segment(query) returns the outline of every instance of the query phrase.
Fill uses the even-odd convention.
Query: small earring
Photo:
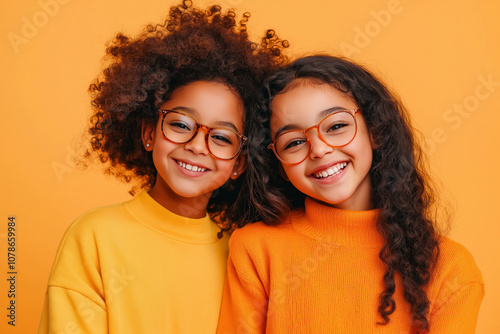
[[[236,172],[234,172],[233,175],[236,176],[239,174]]]
[[[146,143],[146,147],[149,148],[150,146],[149,142],[147,145]]]

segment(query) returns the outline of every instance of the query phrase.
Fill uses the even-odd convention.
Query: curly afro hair
[[[88,159],[97,157],[106,167],[106,172],[128,182],[132,180],[138,183],[130,191],[132,195],[140,188],[150,189],[155,183],[157,174],[151,153],[144,150],[141,138],[141,123],[156,124],[159,116],[158,109],[168,99],[176,88],[197,81],[217,81],[226,85],[241,97],[246,111],[244,120],[245,134],[249,139],[246,150],[242,152],[249,162],[254,128],[253,112],[263,79],[287,62],[283,50],[288,47],[288,42],[278,38],[273,30],[268,30],[259,43],[250,42],[246,27],[250,14],[244,13],[238,23],[234,9],[223,12],[220,6],[215,5],[203,10],[193,7],[191,1],[184,1],[178,5],[172,6],[165,22],[159,26],[148,25],[145,32],[134,38],[118,33],[108,47],[105,58],[107,64],[101,75],[89,87],[94,111],[90,119],[91,148],[85,153]],[[215,221],[223,225],[228,222],[255,221],[258,213],[244,194],[248,194],[248,175],[255,174],[250,163],[242,176],[212,194],[207,210]]]

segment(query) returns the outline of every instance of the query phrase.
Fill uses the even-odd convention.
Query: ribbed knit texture
[[[306,198],[305,210],[295,212],[288,221],[278,226],[267,226],[261,223],[251,224],[234,232],[230,240],[230,252],[228,266],[228,274],[225,287],[218,333],[378,333],[417,333],[412,324],[409,304],[404,300],[400,278],[396,276],[397,287],[394,296],[397,310],[392,314],[388,325],[378,325],[383,320],[378,313],[379,295],[384,290],[383,277],[386,267],[379,258],[379,251],[385,242],[376,229],[376,221],[379,211],[349,211],[336,209]],[[426,288],[431,305],[430,333],[474,333],[478,311],[484,292],[481,274],[470,253],[461,245],[444,237],[440,241],[441,253],[430,283]]]
[[[226,268],[227,252],[227,238],[217,239],[217,232],[221,230],[207,216],[200,219],[191,219],[174,214],[152,199],[147,192],[143,192],[135,198],[125,203],[89,211],[75,221],[68,229],[61,242],[49,280],[39,333],[114,333],[127,334],[150,333],[214,333],[216,329]]]

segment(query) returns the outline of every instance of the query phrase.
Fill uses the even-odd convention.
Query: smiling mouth
[[[176,160],[176,163],[183,168],[190,171],[195,172],[204,172],[208,169],[194,165],[184,163],[184,162]]]
[[[326,178],[334,176],[338,174],[347,166],[347,162],[341,162],[322,171],[312,174],[313,178],[319,179]]]

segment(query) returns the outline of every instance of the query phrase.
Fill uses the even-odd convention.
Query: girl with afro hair
[[[435,198],[404,106],[376,77],[362,67],[346,59],[323,55],[300,58],[271,76],[265,83],[264,107],[260,115],[261,126],[271,131],[271,139],[261,138],[261,155],[251,162],[262,171],[254,189],[262,195],[260,203],[263,222],[247,225],[235,231],[231,237],[226,289],[225,287],[218,333],[462,333],[474,333],[478,312],[484,293],[484,286],[481,274],[471,254],[461,245],[439,234],[435,227],[437,220],[432,207]]]
[[[254,108],[263,79],[286,61],[282,51],[288,45],[269,30],[258,44],[249,40],[246,24],[250,15],[246,13],[239,19],[233,10],[224,11],[216,5],[203,9],[194,8],[189,0],[171,8],[165,24],[147,27],[147,31],[134,39],[119,33],[107,49],[108,64],[102,75],[90,85],[93,113],[90,126],[91,148],[86,156],[90,159],[96,156],[106,167],[106,172],[137,184],[132,193],[142,189],[132,200],[120,204],[92,210],[79,217],[68,229],[61,242],[49,279],[39,333],[215,333],[218,320],[228,251],[226,231],[234,224],[258,220],[258,211],[250,199],[252,192],[250,181],[257,171],[247,162],[254,145],[255,131]]]

